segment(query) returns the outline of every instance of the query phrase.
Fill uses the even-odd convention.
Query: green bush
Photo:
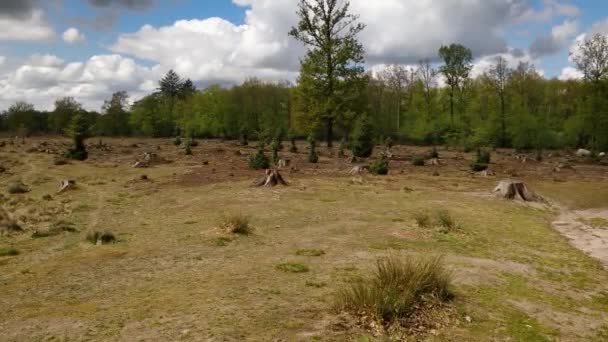
[[[173,141],[173,145],[178,146],[180,146],[182,144],[182,140],[180,136],[176,136],[178,137],[175,137]]]
[[[389,149],[391,149],[393,147],[394,143],[391,137],[387,137],[384,142],[386,147]]]
[[[412,159],[412,164],[415,166],[424,166],[425,164],[425,159],[421,156],[414,156]]]
[[[455,221],[451,215],[447,210],[441,210],[437,212],[437,218],[439,226],[442,227],[443,232],[449,232],[454,230],[457,229],[457,225]]]
[[[89,124],[86,117],[80,112],[76,112],[78,113],[74,114],[66,131],[68,135],[73,141],[73,146],[65,152],[64,156],[70,159],[82,161],[88,159],[88,153],[84,142],[89,136]]]
[[[270,163],[268,157],[265,155],[264,150],[264,146],[261,142],[259,149],[258,147],[258,152],[249,159],[249,167],[254,170],[267,169],[270,167]]]
[[[248,139],[248,131],[246,127],[242,127],[240,131],[240,134],[239,141],[242,146],[246,146],[249,144]]]
[[[471,163],[471,167],[472,171],[477,172],[483,171],[488,169],[491,161],[491,154],[488,150],[477,149],[475,160]]]
[[[377,260],[377,266],[373,275],[366,280],[349,285],[337,294],[335,304],[336,309],[350,312],[356,315],[369,315],[385,323],[398,321],[409,316],[426,301],[449,301],[453,296],[451,290],[451,274],[445,269],[442,259],[438,257],[430,258],[409,258],[405,259],[394,257]]]
[[[375,161],[370,164],[369,169],[370,173],[374,175],[387,175],[389,171],[389,164],[387,160],[385,159],[380,159]]]
[[[373,152],[374,146],[374,132],[373,127],[366,115],[361,117],[359,123],[352,136],[352,140],[351,145],[352,152],[355,157],[363,158],[367,158],[371,156]]]

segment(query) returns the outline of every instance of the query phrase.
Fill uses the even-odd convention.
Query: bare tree
[[[501,129],[500,146],[504,148],[507,144],[506,115],[506,90],[512,70],[508,67],[506,59],[499,55],[495,60],[495,62],[484,76],[489,82],[499,98],[500,103],[501,125]]]
[[[586,80],[595,83],[608,79],[608,37],[601,34],[596,34],[593,37],[586,39],[579,43],[577,52],[571,54],[573,60],[577,67],[583,74]]]
[[[437,85],[436,79],[438,71],[432,67],[429,60],[427,59],[419,61],[419,66],[417,72],[417,78],[421,81],[423,88],[424,97],[427,109],[427,115],[429,119],[432,115],[433,97],[433,90]]]
[[[389,66],[380,72],[379,76],[383,83],[395,94],[397,107],[396,113],[397,121],[396,119],[397,131],[398,133],[400,131],[401,123],[401,117],[402,103],[407,92],[413,83],[412,81],[413,71],[402,65],[394,64]]]

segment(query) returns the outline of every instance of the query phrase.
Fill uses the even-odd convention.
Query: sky
[[[40,109],[52,109],[57,98],[72,96],[90,110],[99,110],[104,101],[115,91],[124,90],[135,100],[155,90],[158,80],[170,69],[190,78],[200,87],[215,83],[225,85],[239,83],[252,76],[271,81],[295,81],[298,75],[299,61],[306,49],[286,34],[297,21],[296,11],[298,0],[0,0],[0,112],[19,100],[32,103]],[[473,76],[483,73],[497,56],[503,56],[513,68],[521,61],[533,63],[541,74],[548,78],[573,79],[581,76],[569,59],[569,54],[583,38],[596,33],[608,34],[608,0],[350,0],[352,13],[359,15],[366,28],[359,37],[366,50],[366,67],[374,69],[390,64],[414,65],[422,58],[437,62],[437,51],[442,44],[459,43],[471,48],[475,58]]]

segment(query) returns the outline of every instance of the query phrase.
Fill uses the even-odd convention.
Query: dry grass
[[[248,235],[252,234],[253,230],[250,224],[250,217],[240,214],[234,215],[228,215],[224,216],[220,225],[221,229],[226,233],[242,235]]]
[[[452,299],[451,282],[452,275],[445,269],[442,259],[438,257],[432,258],[401,258],[393,257],[378,259],[373,275],[364,281],[353,284],[343,289],[337,294],[335,306],[339,310],[345,310],[357,315],[371,315],[385,323],[389,323],[411,315],[421,303],[430,300],[446,301]]]
[[[317,257],[325,255],[325,251],[318,249],[301,249],[296,252],[296,255],[301,256]]]
[[[277,265],[276,268],[277,269],[284,272],[291,273],[305,273],[310,271],[309,267],[304,264],[295,262],[285,262]]]
[[[91,150],[91,160],[66,167],[52,166],[53,155],[21,153],[20,147],[0,148],[0,158],[10,171],[0,175],[0,189],[18,177],[32,188],[26,196],[5,196],[2,205],[27,234],[0,234],[0,246],[10,246],[22,252],[23,256],[0,258],[0,300],[6,308],[0,322],[3,339],[18,341],[41,340],[264,340],[357,341],[365,333],[360,326],[333,313],[333,294],[367,278],[367,265],[387,256],[445,255],[445,264],[453,271],[454,301],[437,307],[459,312],[448,320],[431,320],[425,331],[436,330],[420,340],[505,341],[551,340],[582,341],[602,340],[601,326],[608,320],[608,305],[600,294],[608,292],[608,275],[596,262],[574,248],[549,226],[555,213],[493,198],[489,193],[496,180],[468,176],[468,154],[442,149],[441,177],[432,177],[433,169],[412,167],[408,155],[428,153],[428,148],[394,146],[393,153],[404,160],[391,161],[391,176],[365,178],[365,182],[349,183],[343,158],[331,158],[323,145],[319,164],[308,164],[305,143],[299,144],[300,154],[283,153],[299,171],[285,174],[292,187],[272,190],[249,187],[259,173],[247,169],[247,156],[256,150],[229,142],[203,141],[188,159],[167,139],[104,139],[111,151]],[[556,186],[567,199],[570,193],[587,206],[605,206],[608,190],[583,166],[576,165],[577,174],[560,173],[567,183],[553,184],[550,160],[539,163],[507,162],[508,154],[495,154],[493,168],[498,175],[515,166],[532,188],[545,195],[543,185]],[[31,232],[61,219],[87,231],[102,231],[109,226],[121,242],[100,249],[83,242],[84,234],[63,234],[47,239],[29,239]],[[254,213],[255,234],[245,238],[219,231],[218,216],[223,213]],[[130,166],[147,150],[157,150],[160,157],[172,162],[144,170],[153,182],[133,182],[142,172]],[[459,229],[457,234],[440,234],[435,208],[447,208]],[[42,195],[56,192],[59,179],[76,179],[81,189],[42,200]],[[432,229],[424,229],[414,224],[415,213],[428,212]],[[303,248],[325,250],[322,257],[297,256],[296,251]],[[400,339],[388,332],[377,340]],[[276,268],[282,261],[300,265],[281,266],[288,272]],[[303,265],[309,273],[289,273]],[[88,210],[73,210],[83,203],[88,204]],[[589,185],[578,188],[582,176]],[[530,303],[534,306],[517,306],[513,303]],[[595,173],[604,177],[605,167]]]
[[[89,232],[88,232],[85,239],[92,244],[101,244],[103,245],[112,244],[116,242],[116,238],[112,232],[106,231],[101,232],[99,231],[91,231]]]

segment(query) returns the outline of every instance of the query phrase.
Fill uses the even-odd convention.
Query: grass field
[[[442,167],[439,178],[431,175],[433,169],[396,164],[388,177],[348,177],[344,171],[345,166],[326,156],[316,168],[298,161],[306,156],[291,156],[301,171],[284,174],[290,186],[272,189],[251,187],[252,180],[261,173],[243,170],[247,156],[235,156],[234,145],[202,142],[191,158],[180,156],[168,141],[144,141],[140,147],[128,147],[133,141],[113,141],[113,152],[92,152],[91,160],[56,167],[50,154],[23,152],[25,146],[0,149],[0,160],[8,170],[0,175],[0,186],[20,178],[32,191],[18,195],[3,194],[2,205],[25,228],[25,233],[0,236],[0,250],[14,249],[17,253],[0,253],[0,339],[10,341],[51,340],[148,340],[369,341],[382,339],[334,309],[334,296],[341,288],[368,276],[378,257],[442,256],[454,278],[453,289],[455,296],[446,315],[412,339],[478,341],[605,341],[608,337],[608,274],[597,261],[575,248],[550,226],[557,210],[544,206],[529,206],[496,198],[489,192],[498,179],[471,177],[462,168],[467,163],[457,158]],[[543,177],[535,165],[520,171],[535,190],[571,208],[600,208],[608,206],[608,187],[593,182],[605,178],[605,169],[579,167],[578,175]],[[174,162],[142,170],[130,166],[142,150],[156,144],[163,145],[158,153]],[[243,215],[250,219],[251,234],[229,234],[221,227],[224,216]],[[41,238],[30,238],[34,230],[43,230],[62,220],[78,230]],[[85,240],[88,231],[110,231],[118,238],[115,244],[95,245]],[[78,188],[62,194],[55,194],[60,179],[76,179]],[[454,229],[444,230],[438,222],[440,212],[454,222]],[[430,224],[417,224],[421,215],[427,216]],[[498,161],[497,169],[514,167]]]

